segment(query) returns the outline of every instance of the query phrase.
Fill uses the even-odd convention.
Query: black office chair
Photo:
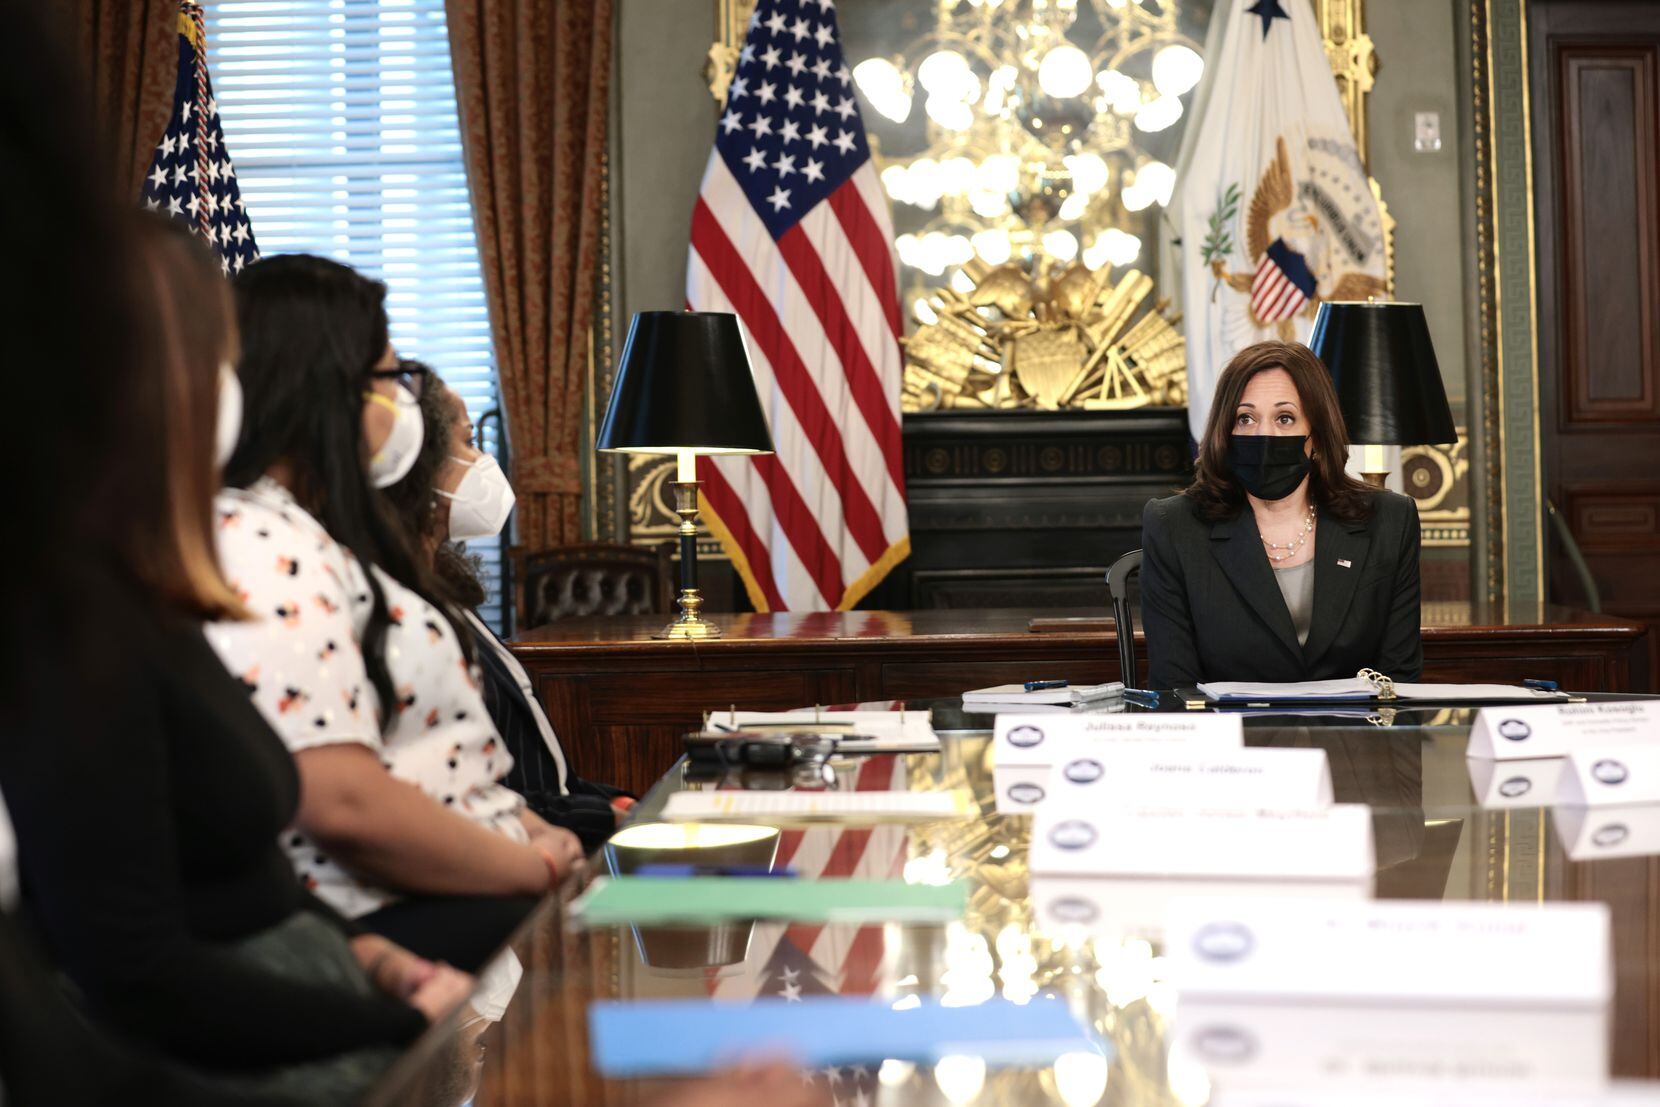
[[[1134,687],[1138,682],[1134,638],[1134,614],[1128,591],[1130,576],[1139,574],[1144,551],[1137,549],[1124,554],[1115,561],[1106,573],[1106,582],[1111,594],[1122,681],[1125,685]]]

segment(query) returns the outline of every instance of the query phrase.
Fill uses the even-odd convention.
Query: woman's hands
[[[531,811],[525,809],[520,812],[520,819],[529,837],[531,845],[543,854],[549,873],[548,889],[554,889],[569,875],[576,874],[579,880],[586,880],[587,866],[580,841],[575,834],[565,829],[553,826]]]
[[[350,944],[356,958],[373,985],[379,990],[416,1008],[432,1023],[449,1014],[471,995],[474,985],[473,977],[441,962],[428,961],[378,935],[364,934],[353,938]]]

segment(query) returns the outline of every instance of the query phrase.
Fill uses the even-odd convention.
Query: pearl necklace
[[[1296,539],[1287,543],[1275,543],[1262,536],[1270,560],[1276,563],[1285,561],[1294,556],[1306,542],[1315,529],[1316,515],[1314,507],[1309,505],[1302,530]],[[1275,553],[1276,550],[1285,551],[1282,553]]]

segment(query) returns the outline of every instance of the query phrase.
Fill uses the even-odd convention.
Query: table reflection
[[[677,769],[645,799],[609,857],[614,872],[628,872],[645,857],[701,850],[797,870],[799,879],[857,876],[936,884],[963,878],[971,886],[966,916],[947,925],[759,923],[683,929],[665,945],[632,927],[573,929],[557,904],[545,905],[514,943],[527,977],[499,1025],[489,1028],[475,1103],[653,1104],[672,1091],[667,1081],[604,1081],[588,1067],[586,1006],[590,1000],[701,997],[733,1002],[839,993],[899,1006],[934,997],[948,1004],[1058,997],[1101,1038],[1103,1054],[1068,1054],[1042,1070],[989,1068],[976,1056],[951,1056],[931,1067],[891,1060],[804,1075],[842,1104],[1127,1104],[1191,1107],[1207,1102],[1339,1102],[1380,1092],[1362,1085],[1383,1078],[1456,1093],[1447,1102],[1475,1101],[1510,1081],[1510,1103],[1526,1099],[1513,1079],[1524,1073],[1537,1085],[1596,1087],[1606,1076],[1660,1077],[1651,1012],[1660,961],[1660,809],[1572,811],[1539,806],[1549,768],[1502,765],[1497,774],[1463,756],[1471,713],[1444,711],[1333,726],[1309,719],[1248,720],[1247,746],[1320,748],[1327,752],[1336,802],[1370,806],[1377,898],[1494,902],[1520,909],[1546,900],[1603,900],[1614,908],[1615,998],[1611,1013],[1511,1013],[1493,1020],[1454,1010],[1236,1006],[1179,1011],[1156,926],[1116,934],[1048,924],[1037,912],[1027,861],[1032,818],[997,811],[989,734],[959,712],[935,717],[950,734],[939,755],[893,755],[831,762],[832,786],[857,789],[967,789],[975,799],[972,819],[907,825],[720,828],[707,824],[653,830],[668,795],[680,789],[743,786],[736,780],[690,781]],[[459,1053],[455,1033],[432,1035],[389,1079],[382,1103],[430,1102]],[[1520,772],[1530,774],[1527,790],[1504,782]],[[1617,843],[1607,825],[1627,827]]]

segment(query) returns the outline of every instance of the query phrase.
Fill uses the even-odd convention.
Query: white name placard
[[[1372,874],[1356,872],[1327,879],[1302,877],[1238,879],[1232,876],[1194,877],[1142,876],[1071,876],[1034,873],[1030,880],[1034,926],[1047,935],[1063,938],[1082,932],[1097,940],[1118,943],[1134,938],[1161,943],[1170,902],[1178,896],[1265,896],[1281,898],[1307,897],[1322,900],[1334,898],[1370,899],[1372,892]]]
[[[1499,706],[1481,708],[1471,730],[1466,755],[1473,758],[1524,759],[1566,756],[1576,746],[1660,742],[1660,701],[1612,701],[1578,704]]]
[[[1588,1103],[1562,1096],[1594,1093],[1603,1087],[1608,1067],[1608,1012],[1596,1008],[1494,1007],[1478,1010],[1442,1005],[1381,1005],[1334,1003],[1281,1003],[1182,998],[1170,1039],[1173,1072],[1191,1064],[1203,1069],[1215,1090],[1208,1107],[1338,1107],[1344,1105],[1379,1107],[1519,1107],[1524,1104],[1588,1107]]]
[[[1167,971],[1184,1008],[1191,996],[1227,1000],[1445,1004],[1475,1007],[1502,1005],[1603,1009],[1613,997],[1609,909],[1602,903],[1545,903],[1516,907],[1494,903],[1450,903],[1438,901],[1286,902],[1254,898],[1184,898],[1171,902],[1165,930]]]
[[[1240,880],[1335,881],[1370,880],[1375,867],[1370,810],[1363,804],[1335,804],[1322,810],[1205,810],[1186,806],[1083,809],[1070,805],[1046,804],[1037,811],[1032,829],[1029,867],[1032,874]]]
[[[1558,839],[1570,859],[1576,861],[1592,861],[1600,859],[1660,855],[1660,804],[1626,806],[1562,806],[1554,808],[1551,813]]]
[[[1184,747],[1145,749],[1120,747],[1079,749],[1075,744],[1056,759],[1049,781],[1049,802],[1089,807],[1130,803],[1143,806],[1293,810],[1325,808],[1332,803],[1333,793],[1327,753],[1319,748],[1241,748],[1221,753]]]
[[[1591,745],[1575,749],[1567,758],[1555,797],[1558,804],[1577,805],[1624,805],[1660,802],[1660,745],[1628,745]]]
[[[1201,744],[1212,749],[1236,749],[1243,745],[1242,721],[1238,716],[1219,713],[1110,715],[1068,714],[998,714],[994,734],[994,765],[1053,765],[1057,748],[1083,743],[1153,745],[1172,744]]]
[[[1500,809],[1550,806],[1555,800],[1558,784],[1566,763],[1563,758],[1504,760],[1473,758],[1466,761],[1473,793],[1479,806],[1485,809]]]

